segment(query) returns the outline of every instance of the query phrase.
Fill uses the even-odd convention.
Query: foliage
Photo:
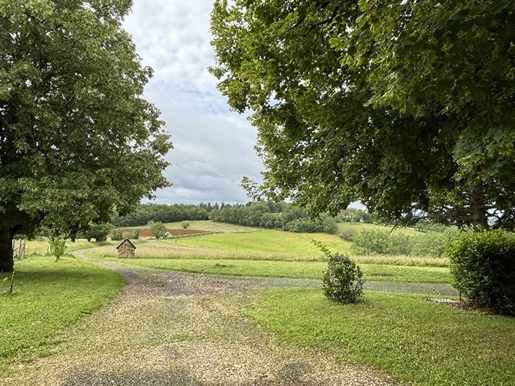
[[[339,232],[339,237],[346,241],[353,242],[358,233],[355,229],[344,229]]]
[[[139,239],[140,231],[141,230],[137,228],[135,229],[134,229],[131,236],[129,237],[135,239]]]
[[[491,309],[501,314],[515,315],[515,235],[504,231],[488,231],[479,233],[463,232],[449,247],[447,252],[450,262],[450,267],[454,280],[454,286],[460,291],[475,305]]]
[[[96,242],[106,241],[108,236],[113,228],[113,225],[110,223],[89,223],[87,228],[81,231],[78,235],[90,241],[94,238]]]
[[[443,224],[433,222],[429,220],[425,219],[422,220],[417,222],[414,226],[415,229],[421,232],[444,232],[444,231],[449,228]]]
[[[122,29],[122,21],[130,10],[131,1],[122,0],[98,1],[64,1],[0,0],[0,208],[2,220],[0,226],[0,271],[12,271],[12,238],[17,234],[33,235],[39,226],[45,225],[59,234],[68,234],[72,237],[91,222],[99,223],[107,221],[114,210],[124,214],[134,208],[142,197],[151,197],[153,190],[170,185],[161,173],[169,163],[162,158],[172,148],[157,109],[143,98],[144,87],[152,75],[152,69],[142,66],[130,36]]]
[[[190,226],[191,225],[189,221],[182,221],[181,226],[184,229],[188,229]]]
[[[272,229],[281,229],[292,232],[310,233],[321,232],[334,234],[338,231],[335,217],[323,214],[317,218],[313,218],[304,210],[287,203],[275,203],[270,201],[268,202],[252,202],[245,205],[227,205],[222,209],[214,210],[210,213],[210,217],[213,221],[224,222],[248,226]]]
[[[115,272],[83,262],[78,259],[64,259],[56,265],[50,257],[40,256],[15,262],[16,276],[16,296],[10,297],[0,296],[0,323],[5,338],[0,340],[0,374],[6,374],[9,364],[21,359],[30,360],[37,356],[54,349],[55,338],[77,320],[101,306],[120,291],[124,284],[122,277]]]
[[[325,295],[329,299],[343,304],[352,303],[356,303],[358,299],[363,293],[363,286],[362,273],[360,267],[346,255],[336,253],[330,255],[327,268],[324,272],[323,281],[323,287]]]
[[[324,254],[328,259],[328,263],[323,275],[323,289],[326,297],[330,300],[344,304],[352,303],[356,303],[359,297],[363,295],[363,287],[362,272],[359,266],[346,255],[338,253],[333,253],[320,241],[312,239],[312,241]]]
[[[122,229],[118,228],[116,228],[111,231],[111,240],[115,241],[119,241],[123,239],[124,238],[124,234]]]
[[[139,204],[134,211],[124,216],[115,215],[111,217],[111,220],[115,226],[124,227],[145,225],[152,221],[165,223],[182,221],[185,220],[208,220],[208,209],[201,205],[171,204],[173,205],[161,204],[152,204]],[[219,206],[217,204],[213,206],[209,206],[209,211],[213,210]]]
[[[152,222],[149,227],[150,234],[157,239],[166,238],[167,238],[167,230],[166,225],[160,222]]]
[[[392,384],[412,384],[428,386],[473,385],[515,385],[515,324],[512,318],[468,312],[427,301],[427,295],[394,294],[375,291],[367,292],[366,300],[353,305],[344,306],[325,300],[318,289],[276,288],[263,292],[243,309],[245,316],[251,318],[284,341],[303,347],[326,350],[337,353],[341,360],[366,364],[374,368],[385,370],[392,378]]]
[[[62,238],[63,237],[54,236],[49,239],[49,249],[50,253],[54,255],[56,258],[57,262],[64,253],[66,249],[66,239]]]
[[[342,221],[347,222],[356,222],[373,223],[374,221],[374,216],[366,211],[367,210],[352,208],[348,208],[342,211]]]
[[[266,168],[261,186],[245,178],[242,184],[254,198],[264,196],[277,202],[289,198],[312,213],[338,213],[354,201],[359,201],[381,219],[409,223],[424,215],[448,224],[471,224],[479,228],[489,228],[488,218],[494,219],[498,227],[515,228],[515,132],[512,128],[515,121],[515,64],[513,60],[515,33],[515,3],[511,0],[493,0],[443,3],[438,0],[378,2],[374,1],[280,1],[217,0],[210,20],[217,63],[210,71],[219,79],[218,87],[227,98],[231,108],[241,113],[251,112],[250,120],[259,132],[257,148]]]
[[[451,242],[458,233],[457,228],[448,227],[444,232],[428,232],[416,235],[409,235],[379,230],[364,230],[354,237],[354,243],[351,248],[354,253],[362,255],[375,255],[373,254],[392,255],[421,256],[443,257],[446,246]]]

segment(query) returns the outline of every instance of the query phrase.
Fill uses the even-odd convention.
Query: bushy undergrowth
[[[407,235],[378,230],[364,230],[353,238],[354,243],[352,249],[353,252],[358,255],[395,255],[443,257],[446,247],[454,238],[458,233],[457,228],[448,228],[442,232],[430,231],[417,235]]]
[[[359,297],[363,295],[363,286],[364,282],[362,279],[363,274],[360,268],[355,262],[351,260],[349,256],[338,253],[333,253],[319,241],[313,240],[311,241],[320,248],[323,253],[328,257],[328,263],[323,275],[323,289],[326,297],[330,300],[344,304],[352,303],[356,303]]]
[[[450,262],[450,270],[453,277],[454,286],[475,305],[491,309],[500,314],[515,315],[515,235],[498,229],[497,231],[473,232],[464,232],[449,245],[447,252]]]
[[[329,259],[327,268],[324,272],[323,281],[323,286],[324,292],[327,298],[334,301],[345,304],[350,303],[356,303],[359,297],[363,295],[363,287],[362,272],[359,266],[346,255],[336,253],[331,255]]]

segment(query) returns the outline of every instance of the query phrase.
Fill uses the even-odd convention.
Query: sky
[[[145,99],[154,104],[162,113],[161,117],[166,123],[167,130],[171,133],[174,147],[165,158],[173,164],[163,173],[174,186],[156,191],[156,203],[196,204],[202,202],[244,203],[250,200],[240,185],[243,175],[259,182],[263,166],[254,149],[256,141],[256,131],[245,117],[229,110],[226,99],[216,88],[217,79],[209,73],[207,68],[215,63],[214,51],[210,44],[210,15],[214,0],[134,0],[132,12],[125,20],[124,27],[132,36],[143,65],[153,67],[154,76],[145,89]]]

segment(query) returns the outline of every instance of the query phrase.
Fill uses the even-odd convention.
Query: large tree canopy
[[[124,213],[135,206],[143,196],[150,196],[155,189],[169,185],[161,173],[168,164],[162,157],[172,147],[156,108],[142,98],[143,89],[151,75],[151,69],[142,67],[130,37],[121,27],[122,18],[130,11],[131,0],[0,0],[0,271],[12,270],[12,237],[17,234],[31,234],[40,226],[45,225],[59,232],[76,232],[91,222],[108,221],[114,210]]]
[[[251,121],[258,130],[257,149],[265,163],[264,182],[254,192],[278,200],[290,197],[315,213],[344,209],[351,201],[359,200],[383,218],[409,221],[417,212],[454,224],[471,224],[484,229],[493,218],[499,227],[515,228],[515,3],[511,0],[454,1],[424,0],[302,0],[294,1],[272,0],[215,1],[212,17],[213,44],[218,62],[210,71],[220,80],[219,89],[228,97],[229,105],[238,112],[252,111]],[[250,189],[255,188],[251,182],[245,181]]]

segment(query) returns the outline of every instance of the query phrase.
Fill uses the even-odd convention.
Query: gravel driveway
[[[100,385],[224,385],[289,385],[293,386],[336,385],[390,385],[396,383],[385,374],[365,366],[338,361],[329,353],[299,348],[279,342],[270,334],[235,311],[235,306],[248,299],[256,288],[281,284],[277,280],[249,279],[192,275],[161,271],[110,267],[126,277],[127,285],[119,295],[107,305],[81,320],[63,333],[52,354],[29,363],[20,364],[10,379],[0,379],[0,384],[13,385],[63,385],[67,386]],[[296,284],[286,279],[284,285]]]

